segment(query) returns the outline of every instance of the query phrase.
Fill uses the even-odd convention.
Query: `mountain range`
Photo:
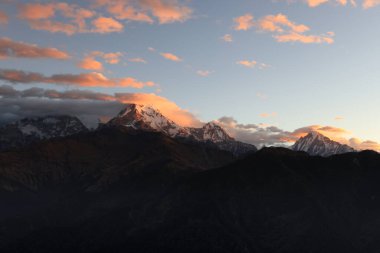
[[[334,142],[317,133],[312,132],[298,141],[292,148],[300,151],[283,148],[262,148],[255,152],[251,150],[239,156],[229,150],[224,150],[220,144],[226,144],[229,148],[237,142],[215,123],[209,123],[200,128],[182,128],[149,106],[129,105],[117,115],[94,130],[88,130],[76,117],[62,116],[53,116],[23,120],[4,127],[1,136],[11,143],[6,129],[11,129],[20,141],[13,145],[8,144],[0,154],[0,253],[61,253],[74,252],[97,253],[102,252],[195,253],[200,252],[223,253],[267,252],[271,253],[302,252],[322,253],[327,252],[378,252],[380,229],[380,154],[373,151],[354,152],[350,149],[343,149]]]
[[[164,116],[156,109],[150,106],[133,104],[127,104],[116,116],[105,123],[100,124],[98,129],[120,127],[131,130],[137,130],[149,132],[159,132],[171,138],[180,139],[191,142],[198,142],[214,146],[219,149],[231,152],[234,156],[239,157],[257,151],[257,148],[253,145],[238,141],[233,138],[220,126],[214,122],[205,123],[203,127],[199,128],[182,127]],[[38,141],[56,138],[60,138],[89,131],[78,118],[71,116],[49,116],[43,117],[28,118],[0,127],[0,150],[4,150],[24,146]],[[310,132],[309,134],[301,138],[290,148],[296,151],[304,151],[312,155],[327,156],[349,152],[354,152],[354,149],[346,145],[333,141],[319,133],[315,132]]]

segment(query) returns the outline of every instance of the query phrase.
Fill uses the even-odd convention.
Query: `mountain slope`
[[[103,188],[98,191],[87,191],[86,181],[82,181],[83,187],[67,195],[59,195],[59,191],[42,190],[22,195],[17,192],[0,192],[0,196],[6,208],[0,210],[0,225],[5,233],[0,233],[0,252],[46,253],[51,252],[143,252],[154,253],[236,252],[240,253],[253,252],[281,253],[286,252],[345,252],[350,253],[363,252],[376,253],[380,247],[380,242],[376,239],[380,233],[380,184],[380,155],[369,151],[339,155],[326,158],[279,148],[265,148],[252,155],[219,169],[195,172],[184,176],[177,180],[171,177],[171,183],[162,181],[163,171],[159,170],[155,177],[149,176],[152,170],[146,169],[138,176],[129,181],[122,181],[119,187]],[[63,184],[65,180],[54,182],[55,187]],[[152,163],[152,168],[160,168],[160,163]],[[146,152],[142,160],[148,159],[150,152]],[[25,203],[28,208],[22,209],[19,204]],[[17,166],[16,160],[8,164]],[[174,140],[162,137],[170,142]]]
[[[22,147],[22,146],[30,144],[37,141],[55,138],[68,136],[79,133],[87,132],[88,130],[78,118],[65,115],[59,115],[55,116],[38,117],[30,118],[26,118],[4,126],[0,127],[0,150]]]
[[[304,137],[300,138],[292,147],[293,150],[298,151],[302,151],[306,152],[311,155],[318,156],[328,156],[345,153],[351,152],[355,152],[354,149],[346,145],[333,141],[325,136],[317,132],[313,131]]]

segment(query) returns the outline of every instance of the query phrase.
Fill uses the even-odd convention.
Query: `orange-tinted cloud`
[[[277,115],[277,113],[275,112],[271,112],[273,113],[262,113],[259,115],[261,118],[265,118],[276,117]]]
[[[309,27],[303,24],[298,24],[288,19],[286,15],[282,14],[272,15],[268,15],[262,18],[255,21],[252,15],[247,14],[245,15],[234,19],[235,23],[235,30],[248,30],[252,28],[256,28],[259,31],[272,33],[274,38],[279,42],[289,42],[312,43],[326,43],[331,44],[335,41],[333,38],[335,34],[332,32],[327,32],[326,34],[318,35],[305,34],[310,31]]]
[[[25,4],[19,5],[19,17],[23,19],[32,20],[46,19],[54,17],[56,10],[56,5],[54,4],[49,4],[31,3],[27,3],[29,4]]]
[[[92,57],[99,57],[103,59],[106,63],[111,64],[117,64],[119,63],[121,59],[119,59],[125,55],[121,52],[113,52],[107,53],[99,51],[94,51],[89,55]]]
[[[338,6],[346,6],[350,5],[354,7],[358,6],[358,2],[361,2],[361,6],[365,9],[376,7],[378,5],[380,5],[380,0],[361,0],[363,1],[355,0],[298,0],[304,2],[309,6],[309,7],[314,8],[324,4],[332,4]],[[297,0],[293,0],[289,2],[293,2]]]
[[[363,8],[367,9],[370,8],[374,7],[378,5],[380,5],[380,0],[364,0],[363,4]]]
[[[146,82],[139,81],[134,78],[130,77],[120,78],[108,78],[102,74],[97,72],[80,74],[58,74],[50,76],[45,76],[39,73],[19,71],[17,70],[0,70],[0,80],[9,81],[7,82],[27,84],[32,83],[44,83],[60,85],[68,85],[84,87],[129,87],[136,88],[151,87],[156,85],[155,83],[150,81]]]
[[[238,61],[237,64],[250,68],[254,68],[258,63],[257,61],[241,60],[243,61]]]
[[[235,25],[235,30],[241,31],[242,30],[246,31],[247,30],[248,30],[255,25],[254,21],[254,17],[250,14],[246,14],[242,16],[240,16],[234,19]]]
[[[152,14],[154,16],[158,19],[160,24],[163,24],[177,22],[181,22],[185,21],[190,18],[192,13],[192,9],[185,5],[181,4],[176,0],[141,0],[142,7],[149,10]]]
[[[122,31],[124,27],[121,23],[116,20],[112,18],[102,17],[100,17],[92,21],[92,23],[94,27],[93,31],[99,33],[105,33],[120,32]]]
[[[284,34],[276,35],[274,36],[277,41],[280,42],[299,42],[307,44],[314,43],[319,43],[317,44],[324,43],[331,44],[335,42],[331,35],[317,35],[319,36],[313,35],[307,35],[296,33],[287,33],[289,34]]]
[[[22,4],[19,5],[19,17],[26,20],[32,29],[48,31],[54,33],[60,32],[68,35],[72,35],[78,33],[102,33],[121,32],[124,27],[122,24],[113,18],[109,17],[97,16],[96,12],[89,9],[82,8],[75,4],[70,4],[62,2],[56,2],[43,4],[38,3]],[[88,26],[87,19],[91,19],[91,27]],[[58,22],[57,18],[58,14],[60,18]]]
[[[308,26],[301,24],[300,25],[293,22],[288,19],[288,17],[282,14],[278,14],[276,15],[270,15],[266,16],[258,21],[257,24],[260,30],[274,32],[279,32],[281,33],[288,29],[293,32],[299,33],[303,33],[311,29]]]
[[[0,59],[9,58],[46,58],[59,59],[64,60],[70,57],[68,53],[55,48],[46,48],[37,46],[37,45],[14,41],[3,36],[0,40]]]
[[[88,56],[83,59],[83,60],[78,63],[78,67],[82,68],[83,69],[89,70],[102,71],[103,69],[103,64],[100,62],[94,59],[93,57]]]
[[[347,144],[357,150],[371,150],[380,151],[380,144],[374,141],[369,140],[363,141],[361,139],[357,138],[352,138],[348,140]]]
[[[179,62],[183,60],[179,57],[171,53],[161,53],[161,57],[162,56],[166,59],[177,62]]]
[[[8,24],[9,20],[9,18],[7,14],[3,11],[0,10],[0,25],[4,25]]]

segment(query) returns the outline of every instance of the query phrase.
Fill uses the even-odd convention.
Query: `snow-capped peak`
[[[312,155],[328,156],[338,154],[350,152],[354,152],[354,149],[346,145],[337,142],[332,140],[318,132],[312,131],[307,135],[300,138],[292,147],[293,150],[298,151],[304,151]]]
[[[113,126],[121,126],[130,127],[136,129],[148,131],[161,132],[171,137],[184,137],[190,135],[189,131],[185,128],[178,125],[173,121],[169,120],[156,109],[150,106],[145,105],[131,104],[127,104],[120,112],[117,116],[109,121],[106,125]]]
[[[203,139],[207,141],[217,142],[230,141],[234,140],[233,138],[229,136],[225,130],[214,122],[210,122],[206,124],[205,124],[202,129],[203,129]]]

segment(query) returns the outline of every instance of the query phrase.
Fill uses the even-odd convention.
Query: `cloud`
[[[136,63],[142,63],[146,64],[147,62],[145,59],[141,58],[131,58],[129,59],[128,60],[128,61]]]
[[[225,34],[221,39],[226,42],[233,42],[233,38],[231,34]]]
[[[239,61],[236,63],[245,67],[252,68],[253,68],[258,64],[257,61],[241,60],[243,61]]]
[[[0,25],[7,25],[9,21],[9,17],[8,16],[4,11],[0,10]]]
[[[254,18],[251,14],[246,14],[242,16],[240,16],[234,19],[235,25],[235,30],[242,31],[242,30],[244,31],[248,30],[254,26],[255,25]]]
[[[275,112],[271,112],[273,113],[262,113],[258,115],[262,118],[267,118],[276,117],[277,115],[277,113]]]
[[[131,77],[119,78],[108,78],[102,74],[96,72],[80,74],[58,74],[50,76],[45,76],[39,73],[19,71],[20,70],[12,70],[0,69],[0,80],[9,81],[7,82],[18,84],[16,83],[24,84],[39,83],[43,83],[61,85],[68,85],[84,87],[123,87],[142,88],[147,86],[150,87],[157,85],[155,83],[150,81],[146,82],[142,82],[135,79]]]
[[[255,27],[257,31],[272,33],[274,38],[279,42],[289,42],[312,43],[324,43],[331,44],[335,41],[333,38],[335,34],[332,32],[327,32],[326,34],[316,35],[310,35],[305,33],[310,31],[309,27],[303,24],[298,24],[288,19],[286,15],[282,14],[272,15],[268,15],[255,21],[253,16],[249,14],[244,15],[234,19],[235,25],[235,30],[241,31],[245,31]]]
[[[112,95],[103,93],[81,90],[58,91],[54,90],[47,90],[39,88],[33,88],[25,90],[15,90],[12,86],[0,86],[0,96],[3,96],[0,100],[0,120],[4,120],[2,114],[11,113],[18,115],[19,118],[23,116],[23,110],[27,111],[30,115],[40,115],[48,109],[44,107],[50,108],[51,104],[55,107],[61,103],[66,105],[66,101],[75,101],[70,109],[64,113],[76,115],[80,114],[85,115],[86,113],[82,107],[78,108],[79,112],[76,112],[76,104],[89,104],[94,103],[99,106],[101,101],[106,102],[104,106],[111,106],[112,111],[103,109],[101,115],[94,109],[88,108],[90,116],[94,114],[101,116],[111,117],[117,114],[122,107],[120,104],[134,103],[139,104],[151,105],[160,110],[162,114],[183,126],[200,126],[201,122],[192,114],[188,111],[181,108],[175,103],[163,97],[158,96],[154,94],[140,93],[116,93]],[[33,108],[27,107],[27,101],[33,101],[33,104],[41,104],[41,108]],[[11,108],[21,110],[17,113]],[[62,112],[62,109],[52,113]],[[65,105],[63,110],[67,110]],[[107,115],[103,112],[107,111]]]
[[[120,58],[123,57],[124,54],[120,52],[115,52],[107,53],[99,51],[94,51],[87,55],[78,63],[78,67],[88,70],[101,71],[104,69],[103,63],[95,59],[100,58],[109,64],[117,64],[120,62]]]
[[[182,60],[181,58],[171,53],[161,53],[161,57],[162,56],[166,59],[177,62],[181,62]]]
[[[101,56],[108,64],[118,64],[120,61],[120,59],[123,55],[124,54],[120,52],[117,52],[113,53],[102,53]]]
[[[108,1],[102,0],[97,0],[97,6],[106,6],[109,13],[113,15],[118,19],[136,21],[150,23],[150,24],[154,23],[154,18],[157,19],[160,24],[164,24],[176,22],[183,22],[189,19],[194,11],[191,8],[177,0],[145,0],[135,1],[113,0]]]
[[[103,69],[103,64],[100,62],[94,59],[93,57],[88,56],[83,59],[83,60],[78,63],[78,67],[82,68],[83,69],[89,70],[102,71]]]
[[[180,1],[176,0],[144,0],[136,1],[114,0],[96,0],[96,7],[106,7],[107,11],[116,18],[122,20],[126,20],[142,22],[153,24],[156,18],[160,24],[166,24],[176,22],[183,22],[191,18],[193,11],[190,7]]]
[[[286,34],[276,35],[274,36],[278,42],[299,42],[307,44],[314,43],[325,43],[330,44],[334,43],[333,35],[322,35],[318,36],[312,35],[305,35],[297,33],[288,33],[290,34]]]
[[[48,58],[64,60],[70,57],[68,53],[54,48],[46,48],[37,46],[37,45],[14,41],[10,39],[5,37],[0,37],[0,59],[9,58]]]
[[[340,116],[336,116],[334,119],[334,120],[339,121],[344,120],[344,117]]]
[[[377,7],[375,6],[380,5],[380,0],[364,0],[363,3],[363,8],[368,9],[368,8]]]
[[[205,70],[198,70],[196,73],[200,76],[205,77],[209,76],[212,72],[213,71]]]
[[[358,2],[361,2],[358,0],[298,0],[306,3],[309,7],[314,8],[315,8],[321,5],[328,4],[332,4],[338,6],[346,6],[350,5],[354,7],[358,6]],[[376,7],[378,5],[380,5],[380,0],[363,0],[361,4],[361,6],[365,9]],[[290,2],[296,2],[297,0],[291,0],[293,1],[287,1]]]
[[[124,26],[119,22],[116,20],[112,18],[102,17],[100,17],[92,21],[94,28],[92,31],[98,33],[106,33],[119,32],[123,31]]]
[[[19,5],[19,12],[18,16],[22,19],[26,20],[31,28],[37,30],[43,30],[55,33],[59,32],[71,35],[78,33],[104,33],[121,32],[124,27],[120,22],[110,17],[97,16],[96,12],[89,9],[82,8],[75,4],[70,4],[62,2],[55,2],[53,3],[45,3],[47,4],[33,3],[23,4]],[[88,26],[87,20],[91,18],[91,27]],[[56,20],[59,13],[59,21]]]
[[[54,4],[30,3],[26,4],[19,5],[19,14],[18,16],[23,19],[31,20],[35,20],[46,19],[54,17],[56,11],[56,7],[58,7]]]

